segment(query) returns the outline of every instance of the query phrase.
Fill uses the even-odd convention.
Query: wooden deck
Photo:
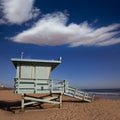
[[[67,80],[59,80],[43,79],[21,79],[15,78],[15,83],[14,92],[17,94],[22,94],[22,99],[21,106],[23,110],[25,106],[35,104],[40,104],[42,102],[55,104],[59,104],[60,107],[62,104],[62,96],[64,93],[64,95],[72,97],[78,99],[82,101],[92,102],[94,98],[95,97],[91,95],[90,96],[88,92],[82,91],[78,89],[69,86],[69,85]],[[28,95],[29,94],[38,94],[46,93],[50,95],[50,97],[46,98],[36,97]]]

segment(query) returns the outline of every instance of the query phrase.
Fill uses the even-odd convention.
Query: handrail
[[[70,96],[76,98],[87,101],[91,102],[93,100],[93,96],[89,95],[89,93],[84,91],[82,91],[73,87],[69,86],[69,84],[67,80],[63,80],[49,79],[36,79],[20,78],[15,78],[15,83],[14,90],[15,88],[15,93],[20,93],[24,94],[29,93],[62,93],[62,94]]]
[[[66,91],[67,90],[68,82],[67,80],[63,80],[49,79],[36,79],[21,78],[17,78],[13,79],[15,80],[15,85],[14,87],[15,91],[22,92],[24,88],[24,92],[27,91],[27,92],[32,89],[33,89],[36,94],[36,90],[38,92],[42,91],[43,92],[46,90],[50,91],[51,93],[57,91],[55,92],[59,91],[59,92],[61,91],[62,93]]]

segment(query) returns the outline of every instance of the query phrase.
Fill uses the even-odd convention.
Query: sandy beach
[[[43,109],[42,109],[34,108],[34,111],[30,110],[27,110],[24,112],[13,113],[13,110],[18,109],[20,106],[21,95],[18,95],[14,94],[12,90],[0,90],[0,120],[35,120],[33,119],[40,120],[120,120],[120,99],[115,99],[99,98],[95,98],[95,100],[91,103],[84,102],[65,96],[63,96],[63,99],[62,108],[59,109],[57,105],[52,105],[44,104],[42,105]]]

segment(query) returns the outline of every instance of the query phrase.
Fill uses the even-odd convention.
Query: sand
[[[0,90],[0,120],[120,120],[120,99],[114,99],[100,98],[96,98],[94,102],[91,103],[83,102],[77,100],[69,97],[63,96],[63,99],[62,108],[59,109],[58,106],[54,105],[46,105],[48,104],[43,105],[43,109],[36,109],[36,111],[34,107],[34,111],[30,110],[28,110],[29,108],[24,112],[21,112],[13,113],[13,110],[15,110],[19,108],[20,106],[21,95],[18,95],[14,94],[12,90]]]

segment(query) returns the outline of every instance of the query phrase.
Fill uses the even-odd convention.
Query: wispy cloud
[[[40,12],[41,11],[37,8],[35,8],[33,7],[34,1],[35,0],[0,0],[0,4],[3,16],[1,20],[2,21],[1,24],[6,22],[8,23],[17,24],[21,24],[37,16]]]
[[[81,45],[88,46],[94,46],[92,45],[99,46],[107,46],[120,43],[120,37],[116,37],[120,32],[119,33],[120,24],[114,24],[97,28],[92,26],[86,21],[82,23],[79,24],[73,23],[68,24],[68,16],[65,14],[61,12],[57,12],[52,14],[47,14],[43,16],[41,14],[41,19],[39,19],[37,23],[36,23],[29,29],[22,32],[11,38],[11,40],[16,41],[14,42],[28,43],[40,45],[47,45],[51,46],[62,45],[68,45],[72,47],[81,46]],[[0,24],[5,24],[9,23],[14,24],[21,24],[28,21],[29,20],[36,17],[40,14],[40,9],[34,7],[34,4],[35,0],[0,0],[0,8],[2,12],[3,16],[0,20]]]
[[[65,45],[65,44],[70,46],[73,47],[84,45],[85,46],[107,46],[115,44],[120,43],[120,37],[116,37],[120,32],[119,33],[118,28],[120,28],[120,24],[113,24],[108,26],[104,26],[99,28],[95,28],[90,25],[86,22],[85,22],[78,24],[72,23],[67,25],[67,21],[68,19],[67,15],[64,14],[60,12],[59,12],[52,14],[48,14],[46,15],[42,18],[29,29],[24,31],[21,33],[17,35],[12,38],[11,39],[16,42],[27,43],[35,44],[40,45],[47,45],[52,46],[61,45]]]

